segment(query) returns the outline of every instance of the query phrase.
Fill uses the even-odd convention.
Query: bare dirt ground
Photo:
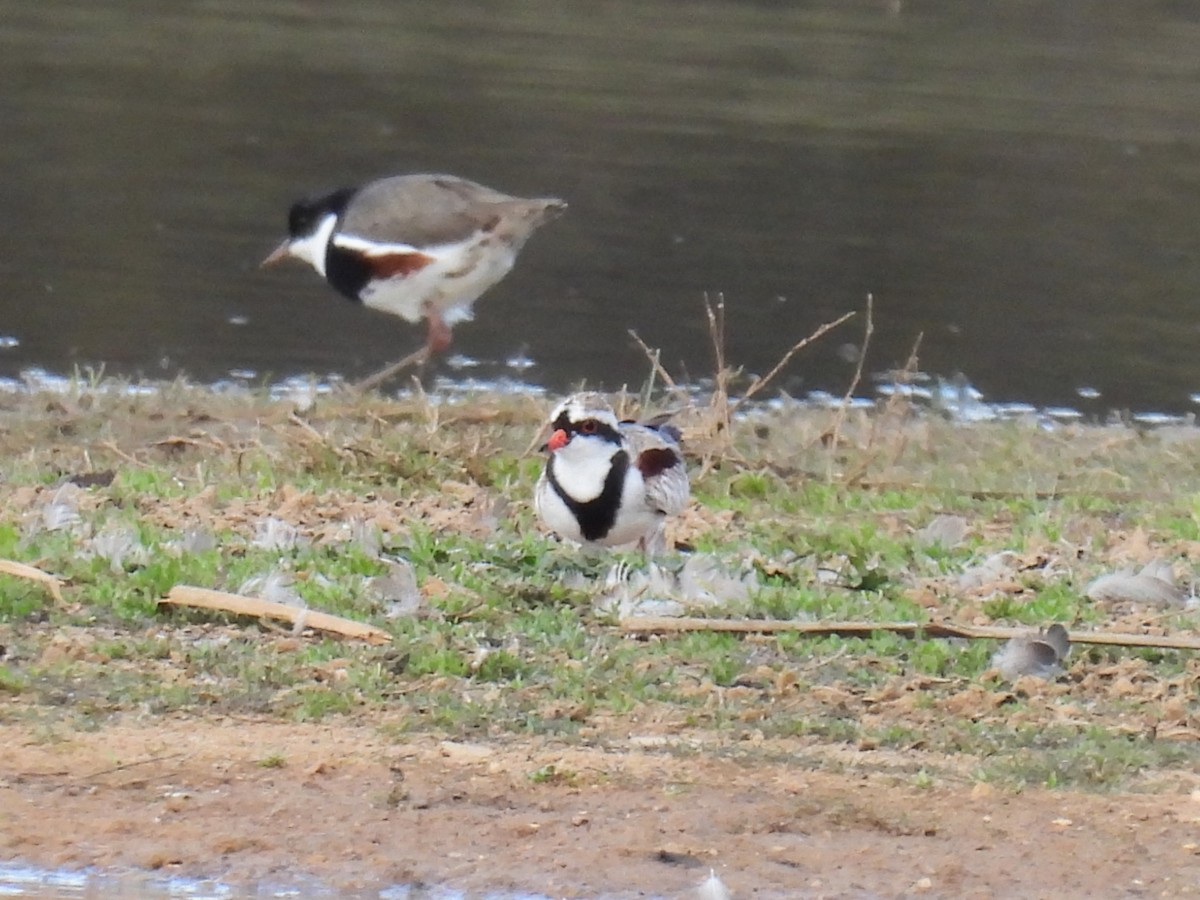
[[[809,741],[765,741],[743,750],[717,735],[681,746],[651,735],[580,748],[537,737],[468,745],[421,737],[409,743],[382,738],[377,727],[342,723],[307,725],[177,717],[57,735],[24,723],[0,726],[5,751],[0,769],[0,844],[4,856],[48,866],[131,867],[250,883],[314,876],[345,891],[397,883],[447,884],[470,891],[504,887],[562,897],[693,897],[712,868],[736,897],[1036,897],[1193,896],[1200,892],[1200,792],[1179,778],[1148,793],[1094,794],[1032,790],[1012,794],[986,784],[940,782],[926,789],[888,769],[890,752],[815,746]],[[813,754],[841,754],[840,765],[812,766]]]

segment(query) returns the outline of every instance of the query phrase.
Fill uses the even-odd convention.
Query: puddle
[[[504,891],[467,892],[440,886],[414,885],[393,885],[381,888],[354,890],[333,887],[313,879],[280,880],[247,885],[231,885],[219,880],[164,876],[135,871],[113,872],[54,870],[17,863],[0,863],[0,897],[41,898],[128,898],[132,900],[165,900],[169,898],[186,898],[190,900],[234,900],[241,898],[375,898],[379,900],[553,900],[545,895]]]

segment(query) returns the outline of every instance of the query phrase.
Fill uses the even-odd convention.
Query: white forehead
[[[583,393],[571,396],[560,403],[551,414],[550,418],[552,422],[556,420],[565,413],[570,421],[579,422],[589,419],[597,419],[617,427],[617,417],[607,402],[601,395],[593,393]]]

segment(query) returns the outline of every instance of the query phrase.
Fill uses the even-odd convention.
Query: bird
[[[308,263],[339,293],[370,308],[397,315],[413,323],[425,318],[428,330],[423,348],[358,384],[361,389],[379,384],[406,366],[424,362],[449,347],[454,323],[471,318],[474,301],[511,271],[520,250],[538,227],[562,213],[567,203],[557,198],[526,199],[508,195],[463,178],[441,174],[409,174],[382,178],[355,188],[345,188],[293,203],[288,216],[288,237],[261,262],[264,267],[292,257]]]
[[[667,518],[681,513],[689,502],[690,486],[677,428],[667,424],[619,421],[611,406],[600,393],[584,392],[567,397],[550,413],[550,436],[544,447],[550,454],[535,488],[535,508],[541,523],[561,537],[584,544],[611,547],[635,545],[651,556],[666,550],[665,525]]]

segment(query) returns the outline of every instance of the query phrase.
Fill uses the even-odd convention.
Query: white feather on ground
[[[936,516],[924,527],[914,535],[916,544],[923,549],[927,550],[937,547],[947,550],[958,546],[965,538],[968,532],[968,523],[966,519],[960,516],[943,514]]]
[[[269,516],[258,520],[255,524],[255,535],[251,542],[254,547],[267,550],[291,550],[304,541],[295,527],[283,520],[273,516]]]
[[[964,570],[958,577],[958,587],[963,590],[975,590],[985,585],[1010,577],[1018,569],[1019,561],[1017,554],[1011,551],[1002,551],[991,555],[980,563]]]
[[[698,900],[732,900],[732,895],[726,886],[716,874],[714,870],[710,870],[710,875],[699,887],[697,893]]]
[[[43,504],[28,524],[28,530],[34,533],[41,530],[50,531],[67,530],[77,534],[82,528],[82,519],[78,511],[79,497],[83,490],[76,485],[68,483],[61,486],[47,502]]]
[[[281,570],[274,570],[265,575],[252,577],[243,582],[238,588],[237,593],[247,596],[257,597],[264,600],[299,608],[306,608],[307,604],[294,587],[295,579],[292,573]]]
[[[725,568],[716,557],[705,554],[691,554],[677,573],[661,564],[649,561],[645,569],[634,569],[622,560],[608,571],[595,601],[595,610],[602,614],[614,614],[621,618],[637,616],[683,616],[689,609],[706,608],[747,602],[759,585],[757,574],[752,568],[735,573]],[[576,586],[583,588],[587,586],[585,582]]]
[[[1044,678],[1052,677],[1061,671],[1061,663],[1069,653],[1070,645],[1068,632],[1062,624],[1055,623],[1046,630],[1034,632],[1009,639],[993,656],[992,664],[1006,680],[1011,681],[1026,675]]]
[[[1170,564],[1160,559],[1149,563],[1136,573],[1130,568],[1096,578],[1086,587],[1085,596],[1096,602],[1125,602],[1149,604],[1158,607],[1182,606],[1186,598],[1185,592],[1175,584],[1174,574]]]
[[[383,538],[381,529],[374,523],[359,517],[352,517],[340,523],[332,538],[335,542],[342,543],[352,548],[358,549],[365,556],[377,559],[381,556]]]
[[[420,592],[413,566],[406,560],[387,560],[388,573],[370,578],[367,583],[369,589],[384,605],[384,615],[388,618],[399,618],[417,615],[425,608],[425,598]]]
[[[180,538],[168,542],[162,546],[165,550],[182,556],[207,552],[216,549],[218,542],[216,536],[206,528],[194,528],[185,530]]]
[[[112,573],[121,573],[132,567],[145,565],[149,560],[149,550],[141,541],[136,530],[130,526],[108,523],[99,532],[85,542],[83,550],[86,556],[98,557],[108,561]]]

